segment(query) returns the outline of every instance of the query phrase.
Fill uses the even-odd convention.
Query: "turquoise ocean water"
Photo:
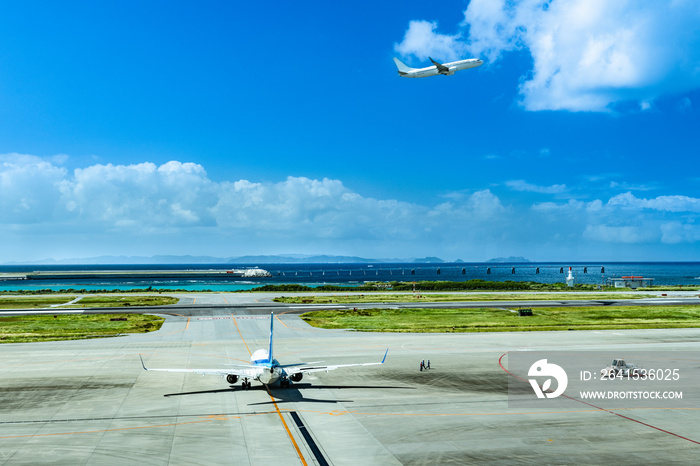
[[[59,279],[37,280],[0,280],[0,291],[55,289],[97,289],[122,290],[147,288],[225,291],[238,291],[249,290],[267,284],[303,284],[311,287],[327,284],[353,286],[373,281],[411,281],[434,280],[462,281],[474,279],[497,281],[509,280],[548,283],[563,282],[570,266],[578,284],[603,284],[609,278],[628,276],[641,276],[654,279],[655,285],[700,285],[700,262],[615,262],[565,263],[461,263],[441,263],[303,264],[223,264],[131,265],[62,265],[0,266],[0,273],[28,273],[38,271],[76,271],[117,270],[121,271],[138,270],[189,270],[196,271],[237,269],[251,267],[259,267],[270,272],[271,277],[249,278],[233,277],[223,274],[219,277],[194,279],[186,277],[143,278],[127,273],[116,279]]]

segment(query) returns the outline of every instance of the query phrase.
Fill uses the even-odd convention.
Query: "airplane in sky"
[[[270,322],[269,349],[259,349],[252,353],[249,365],[228,364],[228,368],[202,369],[183,369],[179,368],[169,369],[164,368],[154,369],[147,369],[140,354],[143,369],[147,371],[186,372],[204,375],[218,375],[226,378],[227,382],[232,385],[242,378],[242,388],[248,390],[251,386],[250,380],[255,380],[266,386],[279,382],[282,388],[288,388],[292,382],[297,382],[301,381],[304,373],[321,372],[326,372],[340,368],[356,366],[367,366],[384,364],[388,352],[388,348],[381,362],[361,363],[334,365],[318,365],[322,361],[281,365],[273,356],[273,315],[271,312]]]
[[[440,74],[448,76],[453,74],[457,71],[477,67],[482,65],[483,61],[475,58],[460,60],[443,64],[436,61],[429,57],[430,60],[433,64],[433,66],[422,68],[411,68],[395,57],[393,59],[398,69],[398,72],[401,77],[413,78],[417,78],[433,76]]]

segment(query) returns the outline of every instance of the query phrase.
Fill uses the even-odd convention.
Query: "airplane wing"
[[[177,372],[186,373],[193,373],[203,375],[212,375],[225,376],[231,374],[243,377],[254,378],[260,373],[261,368],[248,365],[247,366],[241,365],[230,365],[230,368],[202,369],[163,368],[153,369],[148,369],[144,363],[141,355],[139,355],[141,360],[142,366],[144,370],[149,371]]]
[[[318,364],[324,361],[316,361],[314,362],[307,362],[291,364],[279,365],[279,367],[284,368],[286,368],[298,366],[305,366]]]
[[[449,68],[438,62],[429,57],[430,61],[435,65],[440,73],[447,73],[449,72]]]
[[[326,372],[340,368],[358,366],[362,366],[379,365],[384,364],[386,357],[388,353],[388,348],[381,362],[361,363],[346,364],[336,365],[298,365],[295,367],[286,366],[285,371],[287,375],[291,375],[299,373]]]

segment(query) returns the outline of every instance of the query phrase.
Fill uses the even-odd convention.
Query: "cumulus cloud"
[[[523,75],[520,86],[520,103],[526,110],[612,111],[616,104],[636,102],[638,110],[652,109],[652,102],[661,95],[683,93],[700,87],[700,32],[696,26],[700,20],[700,9],[693,0],[662,0],[653,2],[593,0],[472,0],[464,12],[464,21],[454,35],[438,34],[436,22],[412,20],[402,42],[394,46],[398,52],[424,58],[431,53],[452,57],[462,56],[467,51],[492,63],[504,57],[508,52],[525,51],[533,57],[533,68]],[[692,102],[687,98],[681,98],[678,107],[679,111],[689,111]]]
[[[172,161],[160,166],[150,163],[127,165],[95,165],[74,171],[73,176],[67,177],[60,182],[61,200],[67,212],[86,222],[99,223],[117,228],[123,227],[153,229],[184,225],[212,225],[214,220],[210,212],[217,200],[216,188],[200,165]]]
[[[608,202],[609,206],[638,209],[651,209],[659,211],[676,212],[689,212],[700,213],[700,199],[681,195],[661,196],[652,199],[638,198],[629,192],[614,196]]]
[[[661,196],[649,199],[639,198],[628,192],[611,197],[605,202],[599,199],[587,202],[572,199],[565,203],[546,202],[533,205],[532,211],[542,215],[543,220],[549,219],[563,225],[569,230],[581,232],[581,239],[594,242],[625,244],[638,244],[656,242],[667,244],[690,243],[700,243],[700,229],[697,224],[700,219],[700,199],[681,195]]]
[[[700,53],[698,49],[700,38],[694,26],[700,19],[700,10],[694,2],[670,0],[640,4],[633,0],[608,1],[604,0],[541,1],[525,0],[511,2],[487,0],[473,0],[465,12],[464,24],[470,30],[469,49],[476,54],[482,53],[494,61],[506,51],[525,49],[532,55],[534,67],[531,74],[523,82],[520,88],[523,106],[529,110],[607,111],[614,102],[637,101],[640,109],[650,109],[650,101],[662,94],[688,91],[700,86],[700,69],[696,66]]]
[[[7,224],[20,223],[38,223],[44,219],[55,215],[54,209],[57,207],[55,201],[60,195],[60,187],[68,171],[36,156],[19,154],[0,155],[0,210],[2,214],[2,222]]]
[[[628,192],[608,198],[586,202],[574,199],[523,206],[521,196],[505,198],[490,189],[466,190],[447,194],[440,203],[410,202],[399,199],[377,199],[349,189],[340,179],[291,177],[275,182],[258,182],[244,179],[213,182],[202,165],[173,161],[160,165],[147,162],[129,165],[99,164],[68,170],[53,159],[17,154],[0,155],[0,243],[15,245],[15,254],[42,254],[28,259],[48,258],[58,250],[75,257],[88,250],[100,254],[134,254],[134,245],[140,245],[139,253],[149,255],[167,253],[224,255],[296,251],[369,254],[377,257],[450,254],[467,259],[484,260],[508,250],[521,251],[525,244],[549,254],[561,254],[568,244],[608,244],[631,245],[657,242],[686,248],[700,243],[700,199],[683,195],[668,195],[642,199]],[[510,189],[560,195],[566,191],[564,185],[536,186],[523,181],[512,181]]]
[[[413,55],[422,60],[426,60],[429,56],[440,61],[454,61],[461,55],[465,47],[463,43],[459,41],[461,35],[447,35],[436,32],[438,26],[437,22],[433,22],[419,20],[415,21],[411,21],[403,39],[401,43],[395,43],[394,46],[395,51],[404,56]]]
[[[395,199],[375,199],[350,190],[340,180],[324,178],[289,177],[281,181],[263,183],[245,180],[215,182],[210,179],[202,165],[173,161],[160,165],[147,162],[129,165],[97,164],[70,171],[35,156],[5,155],[0,158],[0,200],[3,214],[0,218],[0,240],[9,241],[7,225],[14,225],[26,234],[51,236],[58,224],[65,235],[97,238],[114,245],[127,243],[134,238],[180,238],[180,242],[205,235],[218,245],[233,241],[239,248],[255,243],[304,245],[311,249],[322,241],[387,244],[410,241],[428,242],[437,237],[454,237],[468,224],[472,235],[503,217],[505,210],[498,197],[488,190],[478,191],[437,206],[416,204]],[[31,227],[35,223],[43,223],[40,228]]]

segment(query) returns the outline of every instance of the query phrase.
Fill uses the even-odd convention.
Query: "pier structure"
[[[245,269],[211,270],[118,270],[42,271],[38,271],[26,273],[12,273],[0,274],[0,280],[55,280],[78,279],[82,280],[89,279],[192,279],[214,278],[223,279],[228,277],[235,278],[256,278],[273,276],[267,271],[260,268],[249,268]]]

